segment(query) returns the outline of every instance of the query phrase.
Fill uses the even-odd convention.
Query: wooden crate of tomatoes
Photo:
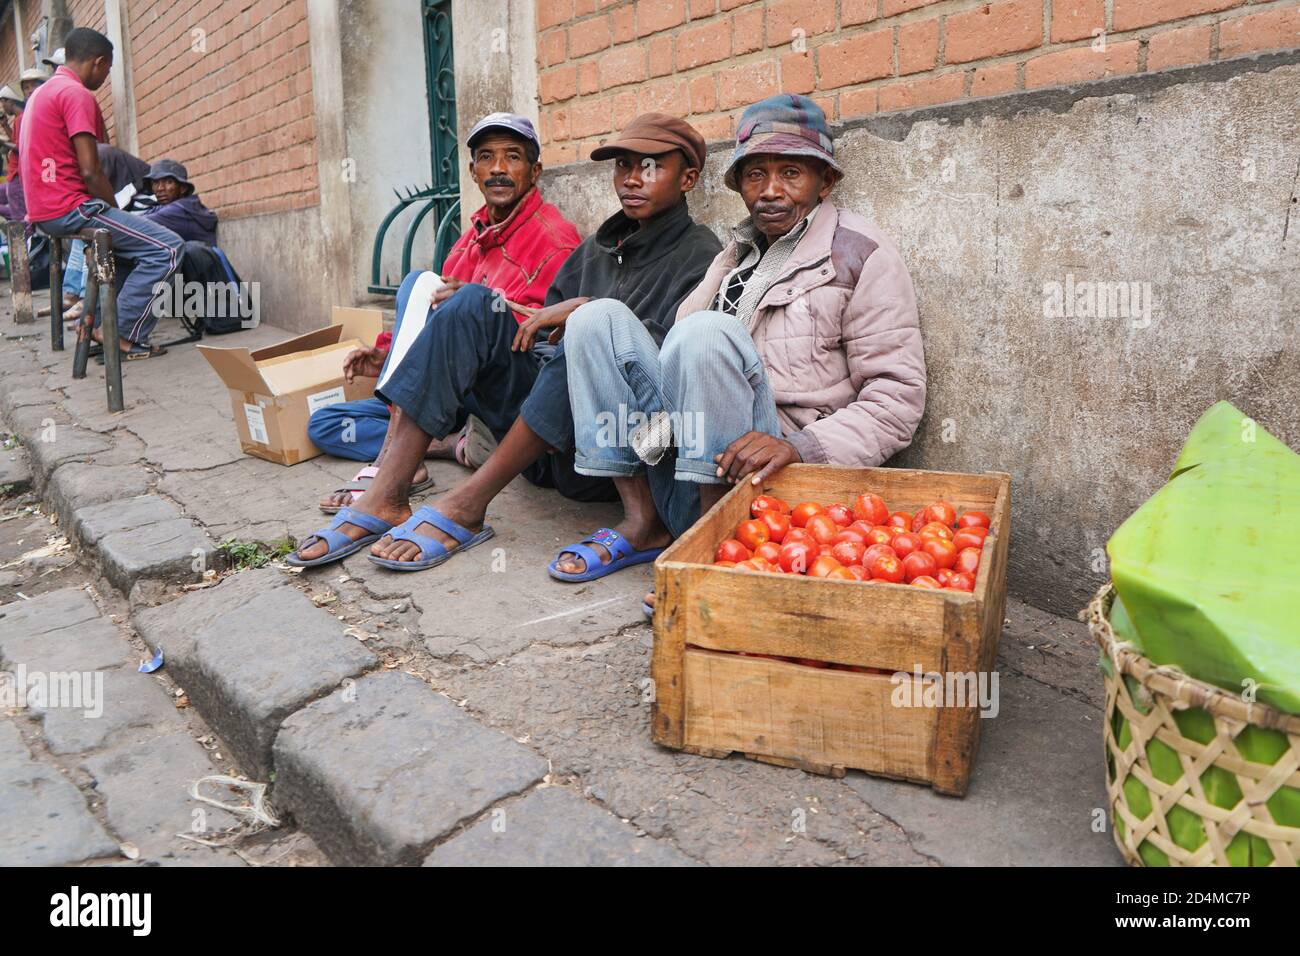
[[[848,768],[929,784],[942,793],[962,795],[967,788],[980,728],[978,699],[934,701],[917,683],[937,677],[947,689],[993,670],[1003,617],[1010,517],[1010,478],[1001,472],[978,475],[895,469],[855,469],[799,464],[786,467],[762,486],[741,482],[657,560],[654,570],[657,596],[654,625],[652,737],[664,746],[717,757],[737,752],[768,762],[839,776]]]

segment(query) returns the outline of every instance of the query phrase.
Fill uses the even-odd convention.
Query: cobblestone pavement
[[[970,791],[963,800],[853,771],[840,781],[733,757],[719,760],[662,750],[650,741],[641,682],[648,672],[651,632],[639,610],[651,573],[644,567],[571,588],[550,580],[544,569],[559,548],[617,517],[612,506],[580,506],[517,480],[492,506],[496,540],[428,572],[401,575],[375,568],[362,557],[298,575],[279,565],[231,571],[228,542],[274,544],[326,523],[314,502],[355,470],[355,464],[322,457],[288,468],[244,456],[237,445],[226,391],[192,345],[125,368],[126,412],[106,413],[102,367],[73,382],[70,352],[50,352],[47,325],[20,328],[0,309],[0,429],[21,441],[0,458],[0,671],[103,673],[103,716],[92,720],[67,707],[0,710],[0,863],[139,861],[236,865],[576,863],[666,865],[719,864],[1119,864],[1110,833],[1093,832],[1094,809],[1104,807],[1100,682],[1086,629],[1010,599],[1000,652],[1001,714],[986,723]],[[268,783],[281,827],[251,834],[247,822],[189,797],[192,782],[216,772]],[[212,343],[255,347],[287,336],[265,325]],[[465,475],[455,464],[433,463],[434,495]],[[160,647],[167,663],[154,675],[138,674],[137,664]],[[176,832],[227,845],[215,848],[177,837]]]

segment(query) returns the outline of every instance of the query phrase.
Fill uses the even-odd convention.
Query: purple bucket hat
[[[808,97],[795,94],[777,94],[748,107],[742,115],[737,135],[737,145],[724,175],[725,186],[738,192],[737,169],[743,159],[752,155],[767,154],[808,156],[822,160],[842,175],[844,171],[834,159],[832,140],[823,110]]]

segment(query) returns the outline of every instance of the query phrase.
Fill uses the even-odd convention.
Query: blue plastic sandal
[[[380,566],[399,571],[418,571],[439,565],[456,553],[470,548],[494,536],[494,530],[486,524],[480,532],[474,532],[461,526],[429,506],[422,506],[406,522],[388,531],[394,541],[402,540],[412,542],[420,548],[420,559],[413,561],[400,561],[368,555],[369,560]],[[430,524],[447,534],[458,542],[457,547],[449,550],[438,540],[416,533],[414,529],[423,523]]]
[[[299,543],[298,548],[284,560],[293,567],[314,567],[340,560],[372,544],[391,530],[392,525],[383,519],[348,508],[342,508],[328,527],[318,530]],[[330,546],[325,555],[311,560],[302,560],[297,554],[315,541],[323,541]],[[343,524],[351,524],[362,528],[369,533],[354,541],[340,529]]]
[[[561,554],[572,553],[582,557],[586,565],[585,571],[579,574],[558,571],[558,558],[549,565],[548,570],[552,577],[565,582],[578,583],[595,580],[630,566],[654,561],[666,549],[657,547],[638,552],[620,533],[608,528],[602,528],[580,542],[562,549]],[[611,560],[604,564],[599,554],[589,547],[589,543],[601,544],[610,552]]]

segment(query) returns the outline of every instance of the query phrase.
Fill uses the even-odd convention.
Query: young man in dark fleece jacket
[[[567,258],[548,291],[544,307],[521,325],[483,320],[492,310],[463,310],[474,320],[456,321],[460,311],[451,310],[443,321],[429,323],[407,356],[375,393],[403,411],[381,468],[361,501],[340,512],[333,524],[304,540],[287,562],[298,566],[336,560],[371,544],[370,560],[396,570],[419,570],[442,562],[456,551],[484,541],[494,533],[484,522],[487,506],[509,482],[522,473],[536,482],[539,467],[549,471],[560,493],[579,500],[616,500],[617,493],[609,479],[588,479],[573,472],[573,426],[562,337],[567,318],[590,300],[615,297],[638,315],[656,341],[662,341],[683,298],[697,285],[721,245],[711,231],[691,220],[684,196],[697,183],[706,153],[702,136],[685,121],[662,114],[647,114],[633,120],[619,140],[593,151],[592,159],[614,158],[614,187],[623,208]],[[471,477],[439,499],[437,509],[425,505],[412,514],[409,502],[410,477],[432,439],[443,439],[455,426],[458,404],[476,378],[455,361],[458,347],[488,358],[486,371],[523,395],[519,415],[497,448]],[[630,516],[630,526],[653,523],[653,502],[648,502],[649,516]],[[344,374],[378,375],[380,370],[359,364]],[[455,295],[491,294],[472,286]]]

